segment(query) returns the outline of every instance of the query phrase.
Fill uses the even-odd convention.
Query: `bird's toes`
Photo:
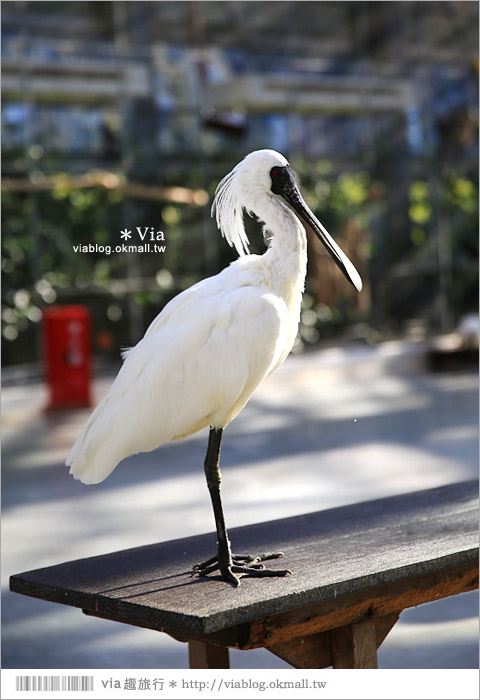
[[[288,569],[282,570],[272,570],[263,568],[261,569],[257,569],[249,568],[244,575],[250,577],[256,577],[260,578],[267,577],[284,577],[290,575],[292,575],[292,571]]]
[[[190,576],[193,577],[203,577],[218,571],[224,580],[237,588],[240,584],[240,578],[234,574],[235,566],[229,562],[219,562],[218,555],[201,564],[196,564],[192,569]],[[238,567],[243,573],[247,567]],[[257,568],[261,567],[263,568],[261,564],[255,564]]]
[[[261,558],[257,556],[250,555],[240,556],[232,555],[232,561],[234,565],[239,566],[250,566],[260,564]]]
[[[220,573],[222,579],[236,587],[240,586],[240,578],[245,577],[284,577],[292,573],[289,569],[281,570],[269,570],[260,562],[281,558],[284,556],[283,552],[268,553],[263,553],[257,556],[247,554],[239,555],[235,554],[228,558],[224,557],[215,556],[200,564],[197,564],[192,568],[191,577],[200,576],[205,576],[216,571]]]
[[[252,562],[257,559],[258,559],[258,556],[250,554],[232,554],[232,560],[236,562]]]
[[[240,578],[234,574],[235,568],[234,566],[230,566],[223,569],[222,567],[221,572],[223,576],[226,581],[232,584],[236,587],[240,586]]]
[[[214,565],[204,567],[202,566],[195,566],[192,572],[191,573],[191,577],[198,576],[204,576],[217,570],[218,569],[218,565],[216,564],[212,564]]]
[[[264,553],[257,556],[258,561],[263,561],[276,559],[284,557],[284,553],[280,551],[281,552],[277,552],[268,554]]]
[[[218,562],[218,556],[216,555],[209,559],[204,562],[196,564],[192,567],[194,571],[204,569]]]

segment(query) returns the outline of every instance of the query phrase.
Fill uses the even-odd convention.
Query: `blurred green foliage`
[[[451,173],[442,181],[442,205],[445,211],[445,216],[450,226],[451,233],[450,238],[451,275],[452,279],[451,290],[452,304],[453,308],[462,312],[478,310],[479,250],[478,222],[479,216],[478,171],[468,176]]]
[[[386,172],[383,179],[373,177],[365,170],[336,173],[328,161],[323,160],[314,165],[305,160],[295,164],[308,203],[334,237],[341,236],[351,222],[365,237],[364,251],[368,262],[368,277],[372,287],[372,312],[363,319],[338,303],[331,307],[321,304],[315,308],[312,294],[305,294],[299,337],[307,343],[326,337],[354,321],[366,321],[364,337],[378,340],[400,330],[402,322],[412,318],[423,317],[427,328],[438,331],[437,298],[441,274],[448,279],[448,301],[453,322],[457,322],[464,313],[477,310],[478,300],[478,175],[476,171],[460,174],[449,171],[434,177],[414,178],[407,187],[404,219],[396,195],[396,185]],[[449,269],[440,269],[447,264]]]
[[[172,296],[209,274],[215,274],[236,256],[219,237],[209,215],[209,206],[203,209],[168,203],[129,200],[118,191],[101,188],[71,189],[66,178],[54,190],[25,193],[3,192],[2,279],[3,292],[2,323],[5,364],[34,358],[35,328],[42,319],[42,309],[50,303],[87,303],[94,311],[94,327],[109,330],[115,338],[114,351],[125,342],[132,302],[139,310],[144,328]],[[294,164],[306,201],[334,237],[341,236],[350,222],[364,235],[364,248],[372,286],[389,282],[399,265],[410,265],[411,278],[383,300],[383,326],[396,323],[400,309],[405,319],[419,314],[419,299],[425,313],[432,296],[432,277],[438,276],[436,249],[439,225],[446,229],[451,261],[451,301],[456,317],[476,307],[478,268],[478,180],[475,175],[449,173],[432,183],[427,178],[415,177],[408,186],[404,224],[392,224],[389,196],[392,184],[373,177],[365,170],[335,173],[329,160],[315,163],[297,160]],[[335,305],[315,304],[308,278],[301,316],[300,339],[307,344],[331,336],[353,321],[364,320],[374,326],[375,318],[360,319],[353,309],[340,299]],[[134,266],[126,253],[75,253],[73,245],[95,244],[113,247],[121,243],[120,230],[137,226],[152,226],[165,231],[166,249],[164,255],[136,255]],[[191,168],[184,178],[184,167],[166,173],[164,183],[195,187],[205,183],[201,168]],[[253,252],[263,253],[263,244],[257,223],[245,217]],[[211,181],[207,190],[212,197],[219,177]]]

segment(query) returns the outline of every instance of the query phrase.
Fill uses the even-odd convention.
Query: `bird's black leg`
[[[223,430],[211,427],[208,446],[204,464],[204,469],[213,507],[217,534],[217,555],[205,562],[194,567],[194,574],[203,576],[213,572],[219,570],[225,580],[236,586],[241,582],[237,574],[253,577],[284,576],[290,574],[290,570],[266,570],[260,562],[267,560],[283,557],[283,553],[264,554],[256,556],[252,555],[232,555],[230,543],[226,527],[220,489],[222,478],[219,465],[221,441]]]
[[[233,564],[230,541],[229,540],[225,522],[220,488],[222,479],[219,462],[220,458],[220,452],[223,430],[212,428],[210,430],[208,446],[204,464],[204,469],[213,507],[217,533],[217,543],[218,551],[215,566],[213,561],[206,562],[207,566],[199,568],[198,573],[201,575],[211,570],[219,569],[224,576],[234,585],[238,585],[238,578],[232,573],[231,568]]]

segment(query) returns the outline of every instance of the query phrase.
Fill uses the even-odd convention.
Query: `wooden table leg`
[[[295,668],[311,669],[332,666],[336,668],[377,668],[377,651],[384,640],[399,618],[400,612],[376,617],[354,624],[304,637],[297,637],[292,640],[265,647],[272,653],[286,661]]]
[[[333,668],[355,668],[374,669],[378,668],[375,626],[373,619],[370,619],[335,629],[330,631],[331,639],[331,645]]]
[[[229,652],[228,648],[209,644],[205,642],[189,640],[188,644],[189,656],[189,665],[191,669],[229,669]]]
[[[328,632],[324,632],[306,637],[299,637],[287,642],[279,643],[266,648],[272,653],[284,660],[295,668],[300,669],[317,669],[327,667],[332,664],[331,658],[330,637]]]

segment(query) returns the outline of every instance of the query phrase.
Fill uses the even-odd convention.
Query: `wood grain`
[[[345,626],[332,630],[330,634],[332,655],[332,663],[334,668],[344,669],[351,668],[366,668],[373,669],[378,668],[377,655],[377,647],[376,643],[374,622],[370,619],[351,625]]]
[[[374,669],[378,668],[377,651],[375,628],[375,624],[373,619],[368,619],[361,622],[351,625],[353,640],[353,665],[348,668],[359,668]],[[334,668],[336,666],[334,659]]]
[[[244,648],[277,644],[377,616],[387,615],[413,605],[471,589],[478,584],[478,525],[477,482],[465,482],[438,488],[235,529],[230,534],[235,551],[259,552],[284,550],[286,559],[271,562],[272,567],[292,569],[293,575],[287,578],[243,579],[238,590],[215,578],[191,578],[191,566],[215,552],[216,537],[214,533],[170,542],[154,544],[22,573],[11,577],[10,586],[12,591],[58,603],[80,607],[91,615],[167,632],[177,638],[202,640],[208,638],[217,643]]]
[[[472,565],[468,564],[423,577],[418,577],[352,594],[268,618],[268,628],[263,619],[251,622],[247,639],[243,629],[243,638],[237,641],[242,649],[262,647],[268,643],[273,644],[355,623],[374,616],[384,616],[394,613],[398,614],[403,610],[417,605],[478,588],[478,564]]]
[[[192,669],[225,669],[229,668],[229,653],[228,648],[213,645],[205,642],[197,641],[188,641],[189,657],[189,667]]]
[[[330,642],[329,633],[322,633],[309,636],[301,637],[289,641],[267,646],[268,650],[294,667],[299,669],[318,668],[324,668],[332,665]]]
[[[328,632],[324,632],[296,638],[289,641],[266,646],[269,651],[278,656],[297,669],[322,668],[333,666],[336,661],[332,652],[332,647],[338,644],[340,640],[339,635],[335,636],[336,630],[343,630],[346,628],[339,628]],[[375,649],[378,649],[399,618],[399,613],[369,619],[366,623],[373,625]],[[353,634],[350,634],[352,646],[352,656],[350,660],[353,665]],[[365,665],[364,668],[371,667]],[[365,623],[357,623],[361,625]]]

